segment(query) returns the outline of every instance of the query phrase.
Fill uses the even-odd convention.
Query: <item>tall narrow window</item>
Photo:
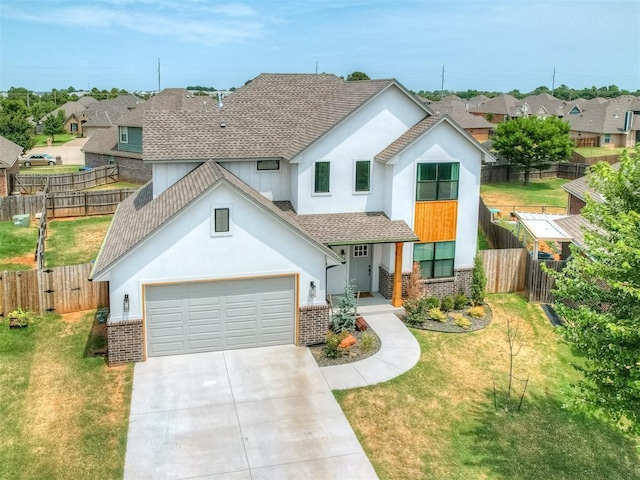
[[[330,162],[315,162],[314,183],[314,193],[328,193],[330,190]]]
[[[454,200],[458,198],[459,167],[459,163],[441,163],[437,164],[425,163],[419,163],[417,167],[416,196],[416,201],[445,200]]]
[[[229,208],[216,208],[214,212],[214,229],[215,233],[222,233],[229,232]]]
[[[452,277],[454,273],[455,245],[454,241],[446,242],[418,243],[414,244],[414,253],[413,260],[419,263],[423,278],[435,278]]]
[[[128,143],[128,127],[124,126],[120,126],[122,127],[119,127],[120,135],[120,143]]]
[[[370,176],[371,162],[367,160],[359,160],[355,162],[355,192],[370,192]]]

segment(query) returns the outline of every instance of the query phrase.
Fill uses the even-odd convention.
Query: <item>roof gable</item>
[[[8,168],[13,166],[18,159],[23,150],[22,146],[18,145],[2,136],[0,136],[0,168]]]

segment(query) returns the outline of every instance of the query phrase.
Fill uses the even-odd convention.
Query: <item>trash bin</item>
[[[14,215],[12,218],[14,226],[23,227],[29,227],[30,225],[30,215],[28,214],[20,214],[18,215]]]

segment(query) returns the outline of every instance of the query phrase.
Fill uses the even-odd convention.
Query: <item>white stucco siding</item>
[[[391,186],[392,195],[389,203],[387,213],[393,219],[402,219],[413,228],[414,220],[415,196],[417,163],[460,162],[459,178],[455,268],[471,267],[476,250],[479,195],[480,187],[481,151],[447,122],[442,122],[401,153],[397,162],[393,167]],[[403,252],[403,271],[411,271],[413,244],[405,244]],[[383,264],[393,265],[393,258],[383,258]],[[393,255],[392,251],[386,255]]]
[[[203,162],[186,162],[180,163],[176,162],[174,163],[153,163],[152,166],[153,190],[153,196],[155,198],[172,185],[182,178]]]
[[[279,163],[279,170],[269,171],[257,171],[257,161],[220,162],[221,165],[270,200],[275,201],[290,200],[290,165],[286,162],[281,160]]]
[[[342,123],[293,161],[298,164],[298,185],[295,203],[299,214],[330,213],[339,213],[361,211],[381,211],[384,205],[384,166],[373,161],[374,156],[385,148],[425,115],[424,111],[402,92],[394,86],[379,95]],[[368,194],[354,193],[356,160],[368,160],[372,161],[371,189]],[[331,162],[330,173],[330,194],[314,194],[314,165],[315,161],[327,161]]]
[[[299,274],[299,305],[323,303],[326,296],[325,279],[325,255],[270,214],[243,197],[236,191],[226,185],[220,185],[187,208],[175,219],[159,229],[152,237],[152,241],[145,242],[114,266],[110,275],[110,304],[112,320],[141,318],[143,314],[142,295],[143,285],[163,282],[170,283],[203,280],[286,274]],[[212,207],[227,207],[231,207],[231,236],[211,236],[210,212]],[[122,306],[125,293],[129,295],[130,309],[128,315],[123,314]],[[316,298],[309,297],[309,285],[312,280],[317,286]]]

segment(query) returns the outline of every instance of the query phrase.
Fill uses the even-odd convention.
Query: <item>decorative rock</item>
[[[339,347],[344,349],[352,346],[356,344],[357,340],[356,339],[353,335],[349,335],[349,336],[342,340],[340,344],[339,343]]]

